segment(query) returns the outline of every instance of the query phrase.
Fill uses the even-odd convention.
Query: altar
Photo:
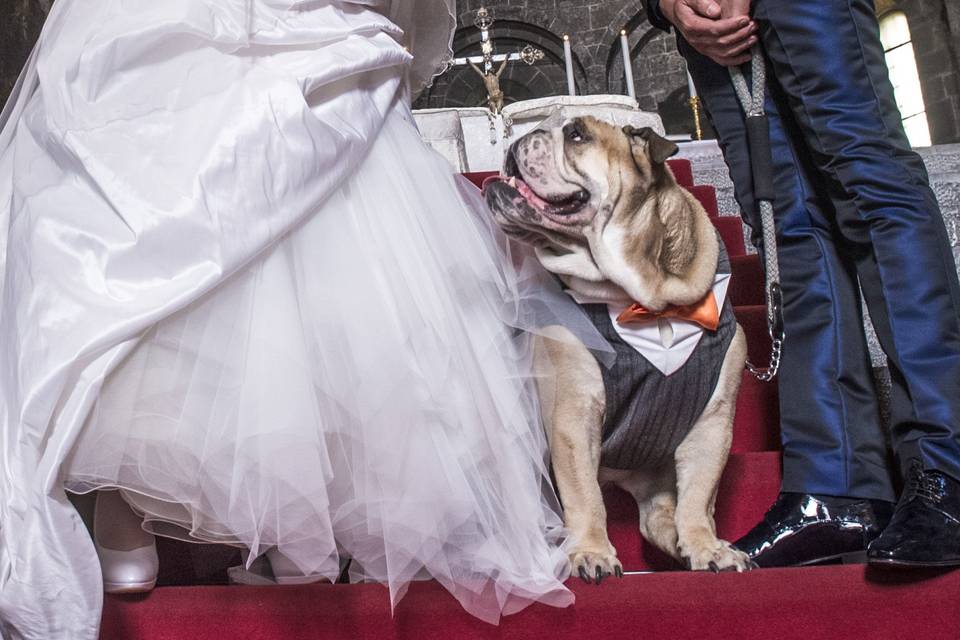
[[[658,114],[640,110],[634,98],[622,95],[563,95],[516,102],[506,105],[498,114],[485,107],[414,110],[414,118],[425,141],[448,160],[458,172],[496,171],[500,169],[506,152],[514,141],[528,132],[541,122],[555,113],[564,118],[593,116],[620,126],[649,127],[664,135],[664,126]]]

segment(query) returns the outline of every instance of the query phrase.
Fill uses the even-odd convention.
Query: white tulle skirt
[[[108,380],[64,468],[68,490],[79,492],[119,486],[153,532],[193,540],[244,545],[256,556],[275,546],[304,572],[338,578],[341,557],[350,557],[352,579],[386,583],[395,602],[411,579],[436,578],[476,616],[491,622],[536,600],[563,607],[573,599],[561,582],[568,572],[559,509],[550,482],[531,369],[530,336],[550,303],[526,297],[531,275],[484,218],[451,168],[422,143],[405,106],[396,106],[360,169],[309,220],[205,297],[151,329]]]

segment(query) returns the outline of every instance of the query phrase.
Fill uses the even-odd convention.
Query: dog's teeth
[[[516,177],[511,176],[508,180],[508,183],[511,187],[516,188],[517,186],[517,181]]]

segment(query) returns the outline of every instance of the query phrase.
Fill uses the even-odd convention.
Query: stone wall
[[[933,144],[960,142],[960,2],[956,0],[885,0],[878,4],[880,10],[902,10],[907,17],[911,33]]]
[[[472,25],[476,9],[482,5],[489,7],[497,20],[492,31],[499,51],[513,51],[531,43],[546,52],[545,59],[531,67],[515,62],[504,74],[503,85],[510,101],[566,93],[562,38],[565,33],[571,36],[578,93],[625,93],[619,35],[620,28],[627,28],[640,108],[659,111],[668,133],[691,133],[693,126],[687,99],[684,62],[676,51],[672,36],[649,27],[640,1],[636,0],[459,0],[460,24],[455,43],[457,55],[473,55],[479,52],[479,35]],[[956,0],[876,0],[878,12],[900,9],[907,15],[913,38],[933,143],[960,142],[960,2]],[[52,0],[5,0],[0,8],[0,102],[4,102],[36,38]],[[454,69],[444,76],[417,102],[419,107],[476,106],[483,104],[485,92],[471,69]]]
[[[497,20],[492,32],[500,51],[513,51],[530,42],[546,50],[548,58],[531,69],[518,64],[505,74],[507,95],[517,100],[566,93],[561,40],[563,34],[571,34],[578,93],[626,93],[619,39],[620,28],[628,29],[638,101],[643,110],[658,110],[669,133],[690,133],[693,127],[687,99],[684,64],[677,51],[672,37],[651,28],[638,0],[464,0],[460,1],[460,27],[455,44],[458,55],[479,53],[478,34],[472,26],[474,12],[481,4],[489,8]],[[877,11],[903,10],[910,24],[933,144],[960,142],[960,0],[876,0]],[[417,103],[421,107],[480,105],[485,95],[470,70],[453,70]]]
[[[0,10],[0,105],[5,102],[22,68],[39,33],[50,4],[50,0],[5,0]]]
[[[479,55],[479,32],[473,26],[475,11],[482,5],[490,9],[496,21],[491,32],[498,53],[513,52],[530,43],[544,51],[546,58],[532,66],[513,62],[505,73],[501,83],[509,102],[537,97],[566,94],[567,88],[563,54],[563,35],[570,35],[574,62],[576,87],[579,94],[626,94],[619,30],[628,30],[638,101],[642,110],[659,111],[669,133],[692,133],[693,119],[689,109],[685,65],[674,44],[673,36],[650,27],[641,4],[635,0],[463,0],[458,3],[460,27],[455,38],[454,47],[456,56]],[[485,94],[479,80],[469,68],[456,68],[441,77],[417,102],[417,108],[483,105]]]

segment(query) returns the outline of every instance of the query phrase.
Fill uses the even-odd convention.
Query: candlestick
[[[566,72],[568,88],[568,94],[572,96],[576,94],[573,65],[571,46],[569,35],[563,35],[564,47],[564,51]]]
[[[628,36],[626,30],[621,30],[620,34],[621,38],[621,43],[627,93],[630,97],[636,99],[636,92],[629,46]]]
[[[689,99],[690,105],[693,112],[695,128],[695,139],[699,141],[702,140],[702,131],[700,117],[700,101],[698,96],[695,95]]]

